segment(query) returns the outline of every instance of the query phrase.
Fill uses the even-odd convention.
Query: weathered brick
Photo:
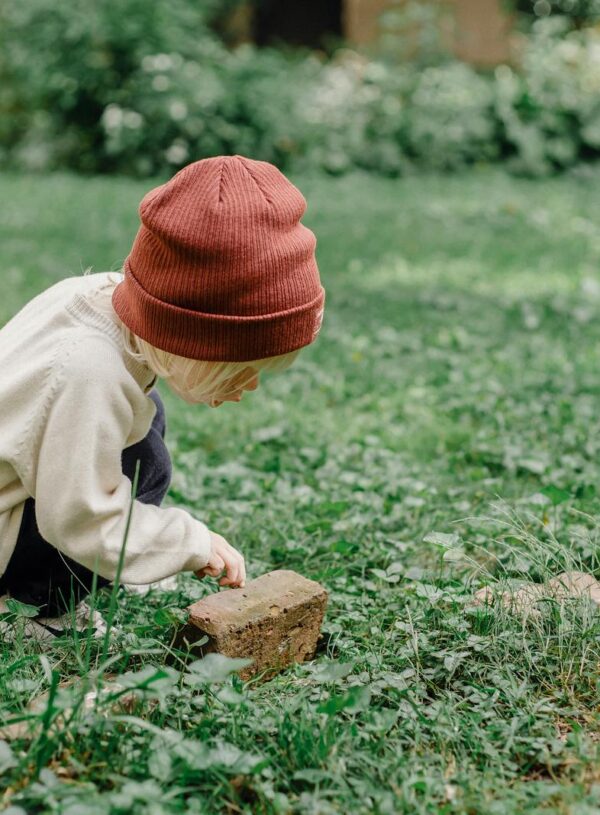
[[[264,680],[270,678],[291,663],[304,661],[314,656],[328,597],[327,591],[318,583],[290,570],[275,570],[250,581],[242,588],[224,590],[208,596],[189,607],[189,620],[179,636],[179,646],[190,647],[191,651],[199,656],[214,651],[233,657],[244,657],[253,659],[253,664],[239,672],[244,680],[261,673]],[[209,641],[202,645],[193,645],[208,634]]]

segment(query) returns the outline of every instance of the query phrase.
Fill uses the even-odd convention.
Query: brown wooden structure
[[[343,40],[358,47],[376,51],[378,38],[382,31],[381,16],[385,11],[402,9],[402,3],[415,0],[301,0],[247,0],[238,5],[225,24],[223,33],[231,44],[252,40],[260,45],[288,43],[316,48]],[[510,59],[511,45],[512,19],[503,6],[503,0],[434,0],[443,12],[446,23],[443,28],[444,43],[458,58],[478,66],[493,66]]]
[[[512,29],[512,20],[503,7],[502,0],[438,0],[439,5],[448,10],[452,25],[444,32],[450,48],[461,60],[483,66],[492,66],[510,59],[510,36]],[[368,45],[373,43],[381,32],[380,15],[387,10],[401,8],[401,2],[390,0],[344,0],[342,29],[345,37],[351,42],[360,45]]]

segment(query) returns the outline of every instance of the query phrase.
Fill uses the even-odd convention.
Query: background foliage
[[[555,14],[563,15],[569,18],[578,26],[584,25],[595,22],[600,18],[600,0],[517,0],[510,4],[521,12],[530,16],[545,17]]]
[[[10,0],[0,8],[0,164],[29,169],[69,168],[87,172],[113,172],[141,175],[172,171],[201,156],[235,152],[274,162],[284,169],[321,168],[337,173],[358,167],[396,176],[420,167],[454,170],[468,163],[506,159],[515,171],[544,175],[600,155],[600,32],[581,23],[592,19],[595,6],[572,4],[572,17],[551,15],[532,24],[518,66],[501,66],[493,73],[480,73],[445,54],[435,34],[435,16],[424,3],[417,4],[424,37],[411,62],[406,59],[406,38],[398,34],[379,60],[370,60],[350,49],[338,48],[332,56],[300,49],[280,51],[247,44],[227,49],[213,24],[235,0],[198,4],[183,0],[158,0],[152,3],[124,0],[118,6],[105,0],[32,0],[26,4]],[[540,16],[542,10],[538,2],[530,10]]]

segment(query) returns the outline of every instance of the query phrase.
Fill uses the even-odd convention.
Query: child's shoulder
[[[145,398],[144,390],[155,376],[150,370],[130,358],[123,350],[122,344],[102,330],[96,330],[92,324],[73,334],[63,352],[61,363],[63,383],[82,389],[82,393],[99,392],[121,392],[127,399],[136,409],[143,405]]]
[[[72,303],[73,299],[79,297],[87,300],[97,292],[106,288],[110,283],[109,275],[114,273],[103,273],[87,274],[67,277],[55,282],[38,293],[24,304],[18,312],[14,314],[9,323],[25,322],[32,319],[38,321],[43,320],[47,317],[51,320],[53,314],[61,311]]]
[[[123,277],[116,272],[94,272],[87,271],[82,274],[76,275],[69,275],[55,282],[42,291],[37,297],[57,295],[63,295],[73,292],[89,293],[95,290],[100,289],[109,284],[111,280]]]

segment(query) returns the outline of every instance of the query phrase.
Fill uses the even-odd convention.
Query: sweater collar
[[[150,391],[157,379],[155,373],[144,363],[137,361],[127,352],[124,346],[120,328],[107,316],[93,309],[82,295],[77,292],[66,306],[67,310],[80,321],[104,332],[115,341],[121,350],[124,363],[127,369],[146,393]]]

